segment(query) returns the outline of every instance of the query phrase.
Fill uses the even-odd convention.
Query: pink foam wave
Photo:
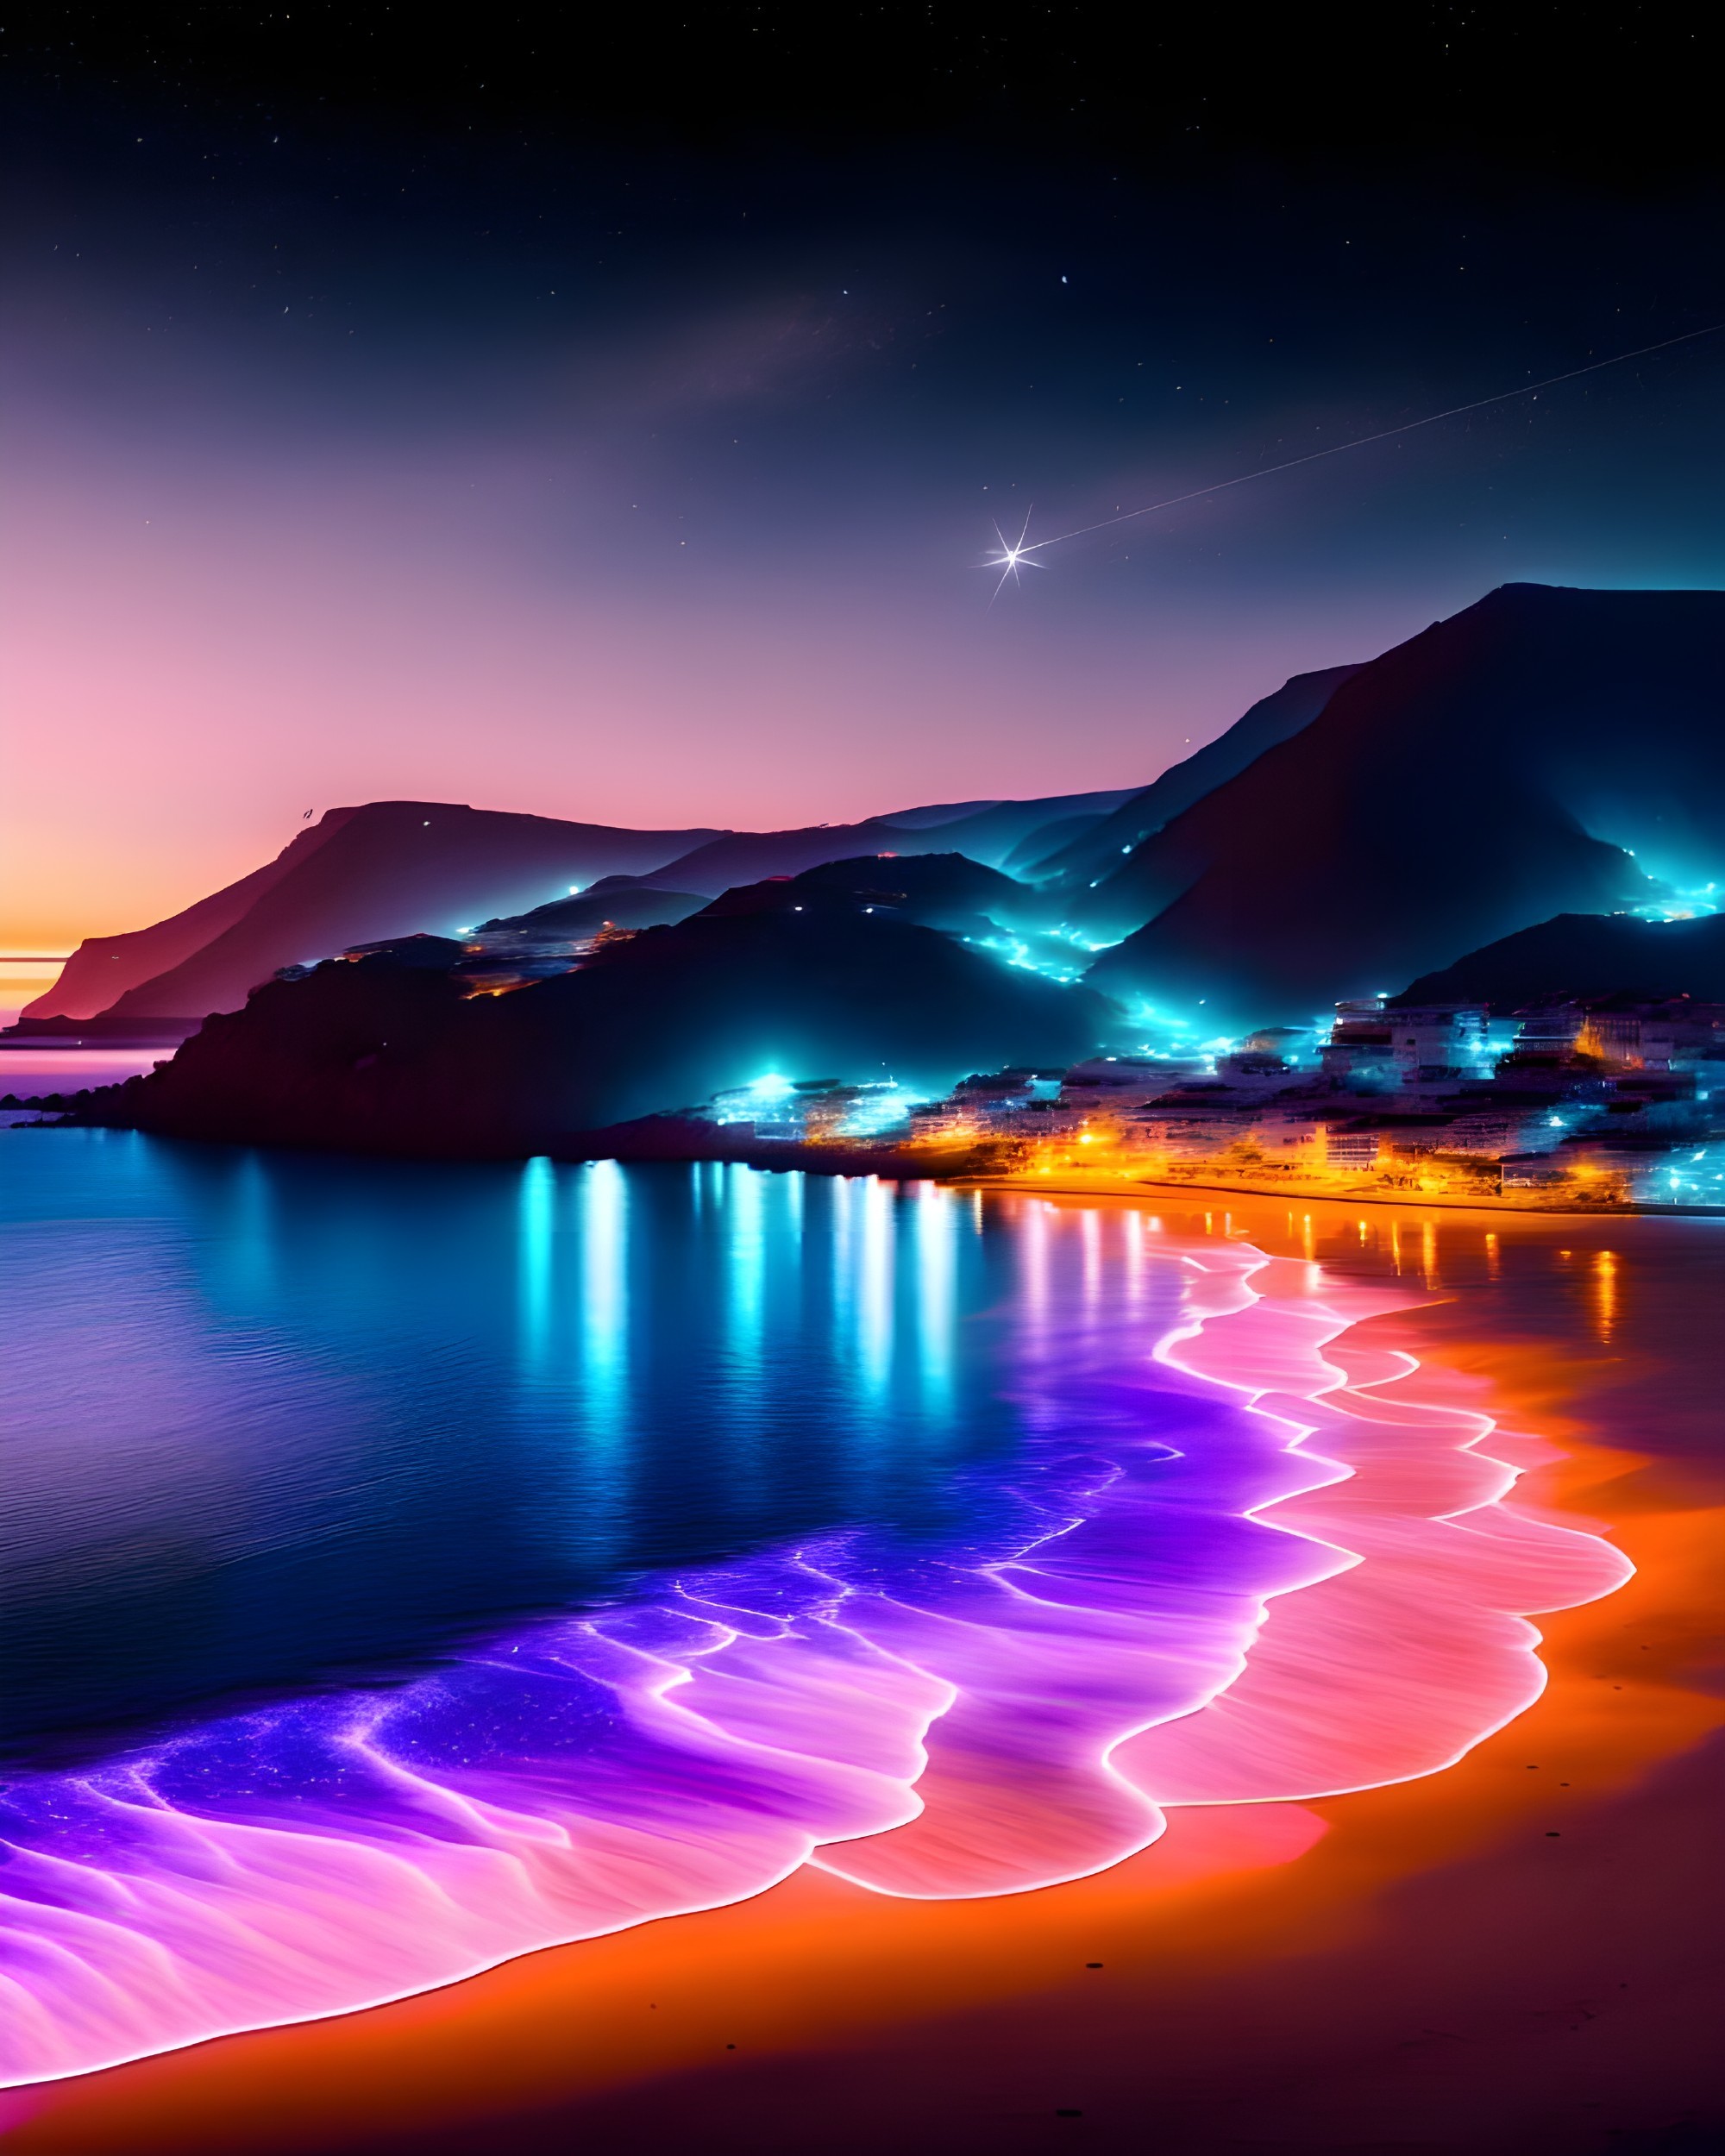
[[[1299,1306],[1265,1298],[1229,1329],[1229,1382],[1264,1386],[1253,1407],[1304,1432],[1302,1450],[1319,1450],[1348,1469],[1347,1477],[1280,1504],[1277,1523],[1350,1553],[1356,1564],[1274,1605],[1236,1683],[1195,1713],[1144,1732],[1121,1745],[1113,1764],[1159,1806],[1319,1796],[1438,1771],[1534,1702],[1546,1681],[1529,1614],[1576,1606],[1614,1592],[1634,1571],[1627,1557],[1596,1534],[1520,1512],[1507,1501],[1520,1470],[1488,1451],[1493,1419],[1420,1394],[1414,1357],[1363,1346],[1344,1336],[1360,1314],[1355,1293],[1328,1282],[1324,1303]],[[1216,1376],[1216,1341],[1203,1335],[1170,1351]]]
[[[1235,1244],[1230,1263],[1210,1246],[1189,1253],[1191,1323],[1161,1344],[1163,1360],[1239,1393],[1283,1432],[1291,1487],[1265,1501],[1270,1526],[1296,1539],[1289,1579],[1270,1585],[1227,1667],[1189,1665],[1190,1707],[1152,1714],[1144,1683],[1118,1683],[1106,1612],[1121,1608],[1117,1513],[1104,1513],[997,1576],[1023,1601],[996,1614],[1003,1639],[953,1638],[928,1616],[868,1613],[864,1627],[956,1685],[958,1702],[931,1730],[920,1814],[862,1843],[822,1851],[812,1861],[879,1891],[928,1896],[1013,1891],[1100,1868],[1155,1839],[1169,1806],[1314,1797],[1437,1771],[1533,1702],[1546,1683],[1528,1613],[1573,1606],[1611,1592],[1632,1573],[1628,1559],[1598,1536],[1521,1514],[1504,1502],[1519,1470],[1483,1451],[1492,1418],[1407,1393],[1414,1358],[1347,1344],[1349,1327],[1405,1304],[1407,1298],[1328,1279],[1319,1296],[1270,1297],[1251,1287],[1261,1255]],[[1051,1634],[1082,1673],[1060,1689],[1023,1684]],[[1180,1641],[1138,1633],[1138,1651],[1177,1657]]]

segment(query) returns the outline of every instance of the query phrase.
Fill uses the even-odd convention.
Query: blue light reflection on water
[[[322,1682],[398,1676],[510,1610],[561,1608],[625,1589],[637,1571],[716,1557],[855,1521],[935,1539],[975,1498],[963,1470],[1013,1457],[1036,1411],[1013,1393],[1011,1371],[1036,1348],[1052,1291],[1041,1207],[920,1186],[759,1173],[742,1167],[426,1166],[175,1145],[128,1133],[45,1131],[0,1137],[0,1283],[8,1380],[0,1401],[0,1614],[9,1644],[0,1677],[1,1740],[28,1751],[33,1733],[76,1730]]]

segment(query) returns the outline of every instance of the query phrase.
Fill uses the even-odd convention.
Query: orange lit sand
[[[1508,1225],[1493,1229],[1570,1244],[1585,1274],[1571,1342],[1506,1338],[1478,1296],[1370,1320],[1349,1338],[1364,1347],[1408,1346],[1427,1365],[1420,1385],[1490,1402],[1521,1448],[1496,1436],[1493,1451],[1528,1463],[1523,1505],[1609,1523],[1639,1575],[1606,1601],[1539,1620],[1552,1681],[1537,1705],[1443,1775],[1317,1803],[1177,1810],[1160,1846],[1097,1878],[1000,1901],[900,1902],[806,1871],[748,1904],[530,1958],[450,1990],[339,2021],[243,2037],[4,2100],[8,2151],[281,2151],[380,2148],[1019,2149],[1064,2137],[1164,2151],[1302,2147],[1604,2150],[1606,2132],[1725,2117],[1725,2080],[1712,2063],[1725,1980],[1716,1850],[1724,1772],[1709,1736],[1725,1718],[1714,1683],[1725,1615],[1725,1463],[1648,1465],[1628,1447],[1640,1398],[1617,1353],[1634,1338],[1622,1277],[1646,1270],[1619,1222]],[[1333,1257],[1353,1238],[1351,1209],[1241,1200],[1210,1222],[1270,1250]],[[1444,1245],[1427,1211],[1393,1222],[1394,1262],[1437,1279]],[[1170,1230],[1201,1230],[1205,1209],[1157,1193]]]

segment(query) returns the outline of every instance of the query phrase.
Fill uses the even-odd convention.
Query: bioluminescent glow
[[[1659,896],[1640,902],[1628,910],[1638,918],[1657,921],[1686,920],[1714,915],[1725,909],[1725,893],[1717,879],[1710,879],[1704,883],[1668,887]]]
[[[987,950],[1013,967],[1034,973],[1065,986],[1081,979],[1088,962],[1042,950],[1023,937],[1003,931],[991,936],[965,936],[962,940],[977,949]]]
[[[1144,1220],[1011,1199],[1022,1282],[1009,1368],[1030,1436],[1012,1453],[956,1472],[952,1515],[931,1538],[859,1524],[653,1576],[582,1612],[500,1627],[404,1684],[299,1695],[173,1728],[73,1770],[18,1773],[3,1796],[3,2078],[12,2084],[76,2073],[229,2031],[338,2013],[438,1984],[533,1949],[746,1897],[810,1863],[883,1894],[941,1897],[1013,1893],[1095,1872],[1157,1840],[1171,1806],[1269,1803],[1432,1773],[1530,1703],[1544,1682],[1529,1614],[1609,1593],[1630,1568],[1603,1539],[1514,1509],[1515,1470],[1490,1457],[1490,1419],[1422,1395],[1413,1358],[1357,1345],[1351,1327],[1397,1300],[1243,1246],[1145,1235]],[[861,1385],[883,1388],[896,1359],[897,1271],[917,1268],[911,1326],[935,1412],[951,1382],[955,1269],[973,1201],[929,1185],[914,1193],[907,1238],[887,1185],[861,1179],[835,1186],[834,1309],[856,1343]],[[589,1168],[581,1291],[586,1382],[601,1401],[622,1382],[630,1192],[624,1170]],[[519,1215],[527,1349],[543,1358],[561,1194],[545,1163],[524,1170]],[[738,1334],[758,1357],[762,1205],[777,1179],[749,1179],[729,1225]]]

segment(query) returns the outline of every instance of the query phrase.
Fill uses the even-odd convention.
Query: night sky
[[[1308,22],[1243,54],[1247,17],[1116,35],[1113,11],[706,9],[643,9],[602,28],[511,18],[435,36],[424,11],[41,9],[8,16],[0,91],[4,145],[3,591],[8,781],[0,793],[0,939],[16,951],[144,924],[260,862],[313,807],[408,795],[613,822],[775,826],[953,799],[1141,784],[1296,670],[1367,657],[1508,579],[1636,586],[1724,582],[1725,335],[1076,542],[990,604],[994,521],[1035,537],[1725,318],[1721,184],[1706,97],[1718,55],[1672,13],[1621,28],[1579,10],[1431,11],[1389,33]]]

